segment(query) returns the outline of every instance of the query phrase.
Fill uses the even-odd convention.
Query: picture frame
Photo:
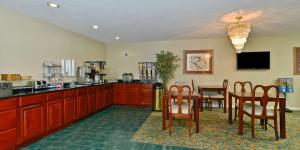
[[[195,74],[212,75],[213,73],[213,54],[214,54],[213,50],[184,50],[184,66],[184,70],[183,72],[187,74]]]
[[[295,47],[294,50],[294,75],[300,75],[300,47]]]

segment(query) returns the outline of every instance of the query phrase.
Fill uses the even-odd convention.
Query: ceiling
[[[222,37],[227,38],[226,29],[229,23],[234,21],[233,19],[237,14],[244,15],[246,20],[252,24],[252,30],[249,36],[268,36],[290,34],[300,34],[300,0],[204,0],[108,0],[0,0],[0,6],[2,6],[46,21],[66,29],[89,37],[105,43],[154,41],[184,39],[203,38],[217,38]],[[47,7],[47,2],[54,2],[62,6],[58,9]],[[99,25],[99,29],[95,30],[92,27],[93,23]],[[119,36],[119,40],[114,39]]]

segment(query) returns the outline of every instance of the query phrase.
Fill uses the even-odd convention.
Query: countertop
[[[15,94],[4,96],[0,96],[0,100],[2,100],[6,98],[10,98],[22,96],[35,95],[33,94],[47,93],[51,92],[60,91],[71,89],[75,89],[79,88],[88,87],[104,85],[115,84],[115,83],[128,84],[151,84],[153,83],[139,82],[114,82],[110,83],[102,83],[94,84],[80,85],[76,85],[76,87],[68,88],[52,88],[39,91],[33,90],[25,92],[23,92]]]
[[[0,96],[0,100],[5,98],[9,98],[21,96],[25,96],[37,94],[44,93],[59,91],[67,90],[70,89],[74,89],[86,87],[98,86],[103,85],[114,84],[112,83],[101,83],[101,84],[81,85],[76,85],[76,87],[64,88],[63,87],[59,88],[52,88],[41,90],[33,90],[25,92],[23,92],[15,94],[4,96]]]

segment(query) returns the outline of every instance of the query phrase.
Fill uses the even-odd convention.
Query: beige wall
[[[75,33],[67,31],[54,25],[44,22],[40,20],[17,13],[0,7],[0,74],[5,73],[20,73],[24,75],[31,75],[36,79],[42,79],[42,74],[43,70],[42,66],[42,62],[46,60],[52,60],[58,62],[61,58],[68,59],[74,58],[77,65],[82,65],[83,61],[90,60],[106,60],[106,45]]]
[[[300,95],[298,91],[300,88],[300,76],[293,76],[293,56],[292,49],[296,46],[300,46],[300,36],[266,37],[255,37],[251,34],[246,45],[245,50],[252,51],[264,51],[266,50],[271,52],[271,70],[239,71],[236,70],[236,63],[234,50],[227,37],[218,39],[203,39],[189,40],[167,41],[136,43],[114,44],[108,44],[106,53],[106,45],[72,32],[67,31],[51,24],[4,9],[0,7],[0,40],[0,73],[20,73],[24,75],[31,75],[36,79],[42,79],[42,62],[45,60],[51,60],[58,61],[63,58],[68,59],[72,58],[76,59],[76,64],[79,65],[86,60],[104,60],[107,58],[109,68],[116,71],[120,79],[123,72],[133,72],[136,79],[138,76],[137,62],[142,61],[155,61],[155,54],[161,50],[169,50],[180,56],[182,60],[183,51],[187,49],[191,50],[214,49],[214,75],[197,75],[183,74],[182,61],[176,72],[174,81],[180,81],[184,80],[188,82],[193,78],[198,84],[220,84],[224,78],[230,79],[229,89],[232,89],[233,82],[237,80],[249,80],[257,84],[270,84],[275,82],[276,78],[281,77],[293,77],[294,81],[295,93],[288,94],[287,105],[292,108],[300,108]],[[128,56],[124,55],[128,52]]]
[[[254,37],[250,35],[245,47],[246,51],[271,51],[271,70],[260,70],[236,71],[236,58],[234,50],[228,38],[216,39],[204,39],[188,40],[166,41],[139,43],[109,44],[107,48],[107,59],[109,67],[117,70],[120,79],[123,72],[130,72],[134,73],[136,79],[138,76],[138,70],[137,63],[140,61],[155,61],[155,54],[161,50],[169,50],[181,57],[180,65],[175,74],[175,79],[172,81],[180,81],[184,80],[188,82],[193,78],[198,84],[221,84],[224,78],[229,79],[229,90],[232,90],[233,82],[239,80],[247,80],[251,81],[255,84],[274,84],[276,79],[279,77],[293,77],[294,81],[295,93],[288,94],[287,105],[293,108],[300,108],[300,76],[293,76],[293,47],[300,46],[300,37],[291,36],[283,37]],[[213,75],[199,75],[183,74],[183,61],[182,63],[183,50],[200,50],[204,49],[214,49],[214,71]],[[128,52],[128,57],[123,55]]]

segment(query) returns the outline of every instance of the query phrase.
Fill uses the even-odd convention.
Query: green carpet
[[[300,149],[300,112],[286,113],[287,125],[287,139],[281,139],[278,141],[275,140],[274,128],[268,127],[267,131],[263,130],[260,125],[255,125],[255,134],[256,138],[252,140],[250,126],[244,124],[244,135],[242,136],[237,134],[237,120],[232,124],[228,124],[228,114],[223,113],[221,109],[213,109],[213,111],[205,111],[200,113],[200,133],[196,134],[195,131],[195,124],[193,124],[192,138],[188,136],[187,124],[185,120],[175,119],[173,125],[173,131],[171,136],[168,135],[168,130],[161,130],[161,112],[152,112],[151,114],[135,134],[131,140],[137,142],[166,145],[186,147],[200,149],[226,149],[230,150],[235,149],[287,149],[291,150],[296,149]],[[250,117],[245,115],[245,122],[250,123]],[[274,124],[271,119],[269,123]],[[260,123],[257,120],[256,124]]]

